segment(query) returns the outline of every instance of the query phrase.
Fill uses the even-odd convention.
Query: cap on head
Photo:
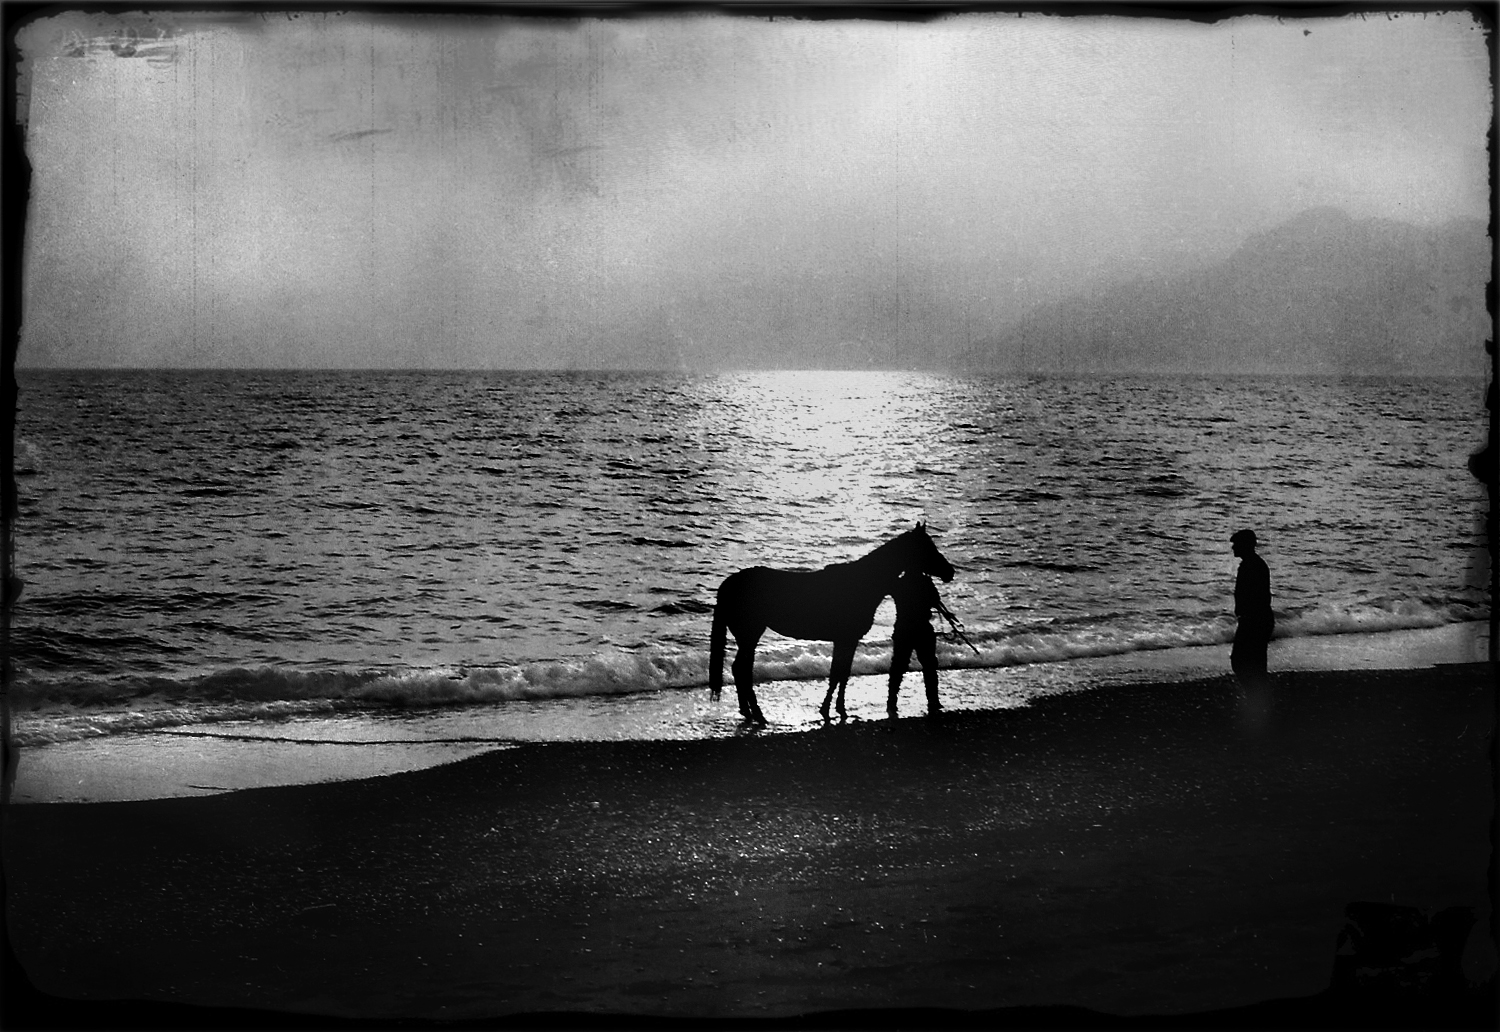
[[[1246,544],[1253,548],[1257,545],[1257,540],[1254,530],[1243,529],[1234,533],[1230,539],[1232,544]]]

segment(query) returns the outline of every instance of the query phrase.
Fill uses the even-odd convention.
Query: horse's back
[[[841,565],[820,570],[789,570],[760,566],[743,569],[727,577],[719,587],[716,610],[730,624],[755,624],[794,638],[831,641],[864,635],[885,592],[841,575]]]
[[[717,592],[717,602],[720,607],[751,607],[774,603],[779,596],[791,591],[796,591],[802,578],[808,576],[811,571],[789,570],[760,566],[756,566],[739,570],[724,579]]]

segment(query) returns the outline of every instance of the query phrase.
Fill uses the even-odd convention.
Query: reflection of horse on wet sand
[[[757,643],[767,629],[792,638],[834,643],[828,693],[819,709],[826,720],[836,690],[839,715],[844,715],[844,693],[857,644],[869,630],[881,601],[891,593],[902,571],[913,570],[950,581],[955,572],[920,523],[855,561],[830,565],[816,571],[782,570],[758,566],[733,573],[720,584],[714,611],[709,668],[711,697],[718,698],[721,687],[727,634],[733,634],[738,649],[732,665],[740,710],[745,719],[765,723],[753,689],[753,666]]]

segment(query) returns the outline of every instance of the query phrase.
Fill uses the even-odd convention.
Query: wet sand
[[[838,724],[807,735],[749,735],[731,740],[530,744],[427,770],[360,781],[123,803],[11,805],[3,817],[9,941],[40,997],[7,989],[5,1027],[312,1027],[329,1015],[371,1022],[397,1018],[615,1025],[653,1016],[702,1020],[785,1018],[793,1024],[1074,1026],[1144,1015],[1205,1025],[1401,1027],[1419,1013],[1435,1024],[1490,1024],[1495,953],[1489,940],[1494,687],[1489,669],[1475,664],[1416,671],[1276,674],[1269,692],[1246,694],[1229,678],[1061,694],[1020,709]],[[1454,958],[1464,976],[1442,992],[1409,990],[1388,998],[1329,988],[1348,904],[1365,901],[1421,908],[1472,907],[1480,921]]]

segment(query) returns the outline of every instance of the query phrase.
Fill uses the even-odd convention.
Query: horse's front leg
[[[754,659],[758,640],[758,636],[746,639],[739,644],[732,666],[732,671],[736,685],[739,708],[744,719],[765,723],[765,719],[761,711],[753,689],[753,677]]]

